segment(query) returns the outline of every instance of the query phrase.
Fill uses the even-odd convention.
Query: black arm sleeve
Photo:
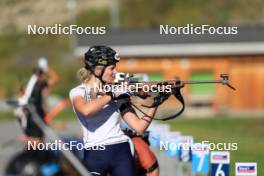
[[[119,109],[122,116],[123,116],[128,112],[130,112],[136,114],[135,110],[133,108],[129,102],[125,102],[127,103],[122,104]]]

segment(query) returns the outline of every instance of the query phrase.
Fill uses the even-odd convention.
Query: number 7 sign
[[[206,174],[209,172],[209,146],[204,144],[197,143],[192,146],[194,146],[192,150],[192,170],[193,174],[199,174],[197,173]]]

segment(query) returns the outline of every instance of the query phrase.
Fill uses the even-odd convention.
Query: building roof
[[[152,29],[146,30],[148,29],[127,30],[110,32],[106,31],[106,34],[100,35],[77,35],[77,46],[75,50],[75,55],[82,56],[89,46],[96,45],[109,45],[118,51],[121,56],[126,56],[130,57],[137,56],[191,56],[214,55],[245,55],[252,54],[256,55],[260,54],[264,54],[264,27],[238,27],[238,34],[223,35],[217,34],[211,35],[207,33],[203,35],[201,34],[160,34],[159,28],[158,30]]]

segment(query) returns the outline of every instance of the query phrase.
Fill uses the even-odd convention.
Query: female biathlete
[[[83,130],[83,138],[85,146],[84,163],[88,170],[94,175],[99,175],[103,176],[110,174],[113,176],[135,176],[136,172],[135,163],[131,153],[128,141],[129,139],[122,131],[120,127],[120,122],[121,118],[133,129],[139,133],[143,133],[145,129],[149,126],[156,111],[156,107],[148,109],[145,116],[139,118],[134,111],[128,102],[123,100],[124,97],[129,97],[130,93],[126,90],[122,91],[108,91],[102,92],[98,90],[99,84],[111,84],[114,80],[117,72],[116,68],[116,64],[119,60],[116,52],[112,48],[105,46],[93,46],[85,53],[84,68],[81,68],[78,73],[82,81],[80,85],[74,88],[70,92],[70,99],[74,110]]]

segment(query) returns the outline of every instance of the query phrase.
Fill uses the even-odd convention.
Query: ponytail
[[[82,82],[90,80],[92,75],[90,70],[87,70],[87,69],[83,67],[79,69],[77,73],[77,75],[78,79]]]

